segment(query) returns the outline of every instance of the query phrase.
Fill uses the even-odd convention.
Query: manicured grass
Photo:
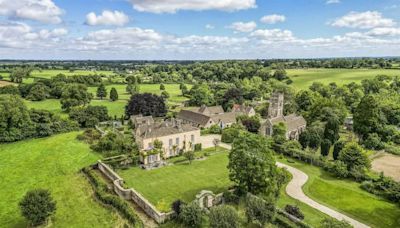
[[[116,213],[102,207],[93,197],[91,187],[79,170],[84,167],[94,163],[99,159],[98,155],[91,152],[87,144],[81,143],[75,139],[78,133],[74,132],[41,139],[27,140],[20,142],[0,145],[0,227],[27,227],[26,221],[20,214],[18,203],[28,190],[39,188],[49,189],[52,195],[57,202],[57,209],[56,214],[52,222],[52,227],[114,227],[121,222]]]
[[[218,148],[218,152],[208,157],[204,160],[193,161],[191,165],[185,162],[152,170],[144,170],[137,167],[126,170],[117,171],[125,181],[127,186],[135,188],[139,192],[161,211],[170,211],[171,205],[175,200],[180,199],[186,202],[191,202],[201,190],[210,190],[216,193],[224,192],[232,184],[228,177],[228,169],[226,168],[228,163],[228,151],[222,148]],[[209,151],[214,151],[214,148],[210,148]]]
[[[28,108],[41,109],[50,111],[56,114],[67,116],[67,114],[62,112],[61,107],[60,100],[58,99],[46,99],[48,100],[40,101],[34,101],[24,100],[24,101]]]
[[[290,77],[293,81],[292,86],[296,89],[306,89],[314,82],[320,82],[325,84],[329,84],[331,82],[335,82],[339,85],[346,84],[353,82],[359,82],[364,79],[372,78],[378,75],[400,76],[400,70],[388,69],[288,69],[287,72]]]
[[[280,159],[280,161],[303,171],[309,176],[309,180],[303,188],[304,192],[310,197],[316,201],[341,212],[355,219],[365,223],[373,227],[400,227],[400,207],[365,191],[361,189],[359,183],[349,180],[342,180],[332,177],[331,175],[320,168],[299,162],[289,163],[284,159]]]
[[[50,78],[55,76],[59,74],[63,74],[67,76],[78,75],[96,75],[94,74],[102,75],[106,75],[106,76],[110,75],[114,75],[115,74],[111,71],[96,71],[78,70],[70,72],[69,70],[46,70],[38,71],[40,70],[35,70],[31,72],[31,77],[36,78],[46,78],[50,79]]]

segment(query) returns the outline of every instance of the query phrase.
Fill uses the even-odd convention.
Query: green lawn
[[[345,84],[353,82],[359,82],[363,79],[373,78],[378,75],[400,76],[400,70],[388,69],[326,69],[288,69],[287,72],[290,77],[293,81],[292,86],[298,90],[302,89],[306,89],[314,82],[319,82],[327,84],[331,82],[335,82],[339,85]]]
[[[225,149],[219,148],[217,153],[210,156],[205,160],[201,161],[195,161],[191,164],[186,163],[181,163],[152,170],[144,170],[137,167],[126,170],[118,171],[128,186],[135,188],[139,192],[161,211],[170,211],[171,205],[175,200],[180,199],[186,202],[194,200],[196,195],[202,190],[210,190],[215,193],[219,193],[224,191],[232,184],[229,179],[227,166],[228,162],[228,153]],[[214,148],[207,150],[214,151]]]
[[[78,133],[74,132],[41,139],[27,140],[20,142],[0,145],[0,227],[27,227],[26,221],[20,214],[18,203],[27,191],[36,188],[42,188],[49,189],[54,198],[57,202],[57,209],[55,217],[52,221],[52,227],[114,227],[121,222],[116,214],[102,207],[99,203],[95,201],[91,191],[91,187],[83,175],[79,173],[80,169],[96,162],[99,158],[99,156],[91,152],[88,145],[75,140]]]
[[[67,76],[78,75],[94,75],[96,74],[109,76],[107,75],[113,75],[115,74],[111,71],[96,71],[80,70],[76,70],[71,72],[68,70],[46,70],[38,71],[40,70],[35,70],[31,72],[31,77],[36,78],[45,78],[49,79],[59,74],[63,74]]]
[[[361,189],[359,183],[353,181],[336,179],[320,168],[299,162],[293,163],[289,163],[284,159],[280,159],[280,161],[303,171],[309,176],[309,180],[303,188],[304,192],[313,199],[329,207],[344,213],[353,218],[363,222],[373,227],[400,227],[400,207],[394,204],[380,198]]]

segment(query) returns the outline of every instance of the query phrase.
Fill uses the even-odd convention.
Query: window
[[[177,137],[176,140],[176,145],[179,145],[179,137]]]
[[[172,147],[173,143],[173,139],[169,139],[169,147]]]
[[[195,139],[195,137],[192,133],[191,138],[191,142],[194,143]]]

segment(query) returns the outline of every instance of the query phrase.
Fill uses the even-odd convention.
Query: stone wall
[[[131,189],[126,189],[122,186],[123,182],[123,179],[108,166],[104,163],[98,160],[98,169],[108,178],[113,182],[114,192],[122,198],[127,200],[131,200],[137,204],[149,217],[153,218],[156,222],[160,224],[168,220],[176,214],[172,211],[167,213],[159,212],[150,202],[134,189],[130,188]]]

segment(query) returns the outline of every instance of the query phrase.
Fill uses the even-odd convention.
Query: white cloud
[[[366,33],[366,34],[372,36],[400,36],[400,28],[375,28]]]
[[[291,31],[287,30],[275,29],[269,29],[271,30],[266,29],[264,30],[257,30],[251,33],[251,36],[254,37],[259,38],[259,39],[267,42],[280,41],[291,41],[295,39]]]
[[[102,25],[111,25],[122,26],[128,23],[129,21],[129,17],[122,12],[118,11],[110,11],[106,10],[102,12],[102,14],[97,16],[94,12],[87,14],[86,19],[86,24],[89,25],[93,26]]]
[[[63,14],[63,10],[58,7],[52,0],[0,0],[0,16],[7,16],[12,18],[21,19],[25,19],[43,22],[48,23],[57,24],[62,22],[61,15]]]
[[[263,16],[260,20],[261,22],[267,24],[275,24],[279,22],[283,22],[287,19],[286,18],[284,15],[272,14],[273,15],[269,15]]]
[[[256,7],[256,0],[183,0],[129,0],[132,2],[134,9],[135,9],[141,12],[162,13],[175,13],[180,10],[192,10],[196,11],[211,10],[232,11],[248,9]]]
[[[326,3],[327,4],[336,4],[341,3],[341,0],[327,0]]]
[[[357,28],[364,29],[368,29],[378,27],[390,27],[395,25],[396,24],[392,19],[384,18],[380,12],[374,11],[367,11],[365,12],[351,12],[346,15],[331,22],[330,25],[337,27]]]
[[[215,26],[210,24],[206,24],[205,28],[208,29],[214,29],[215,27]]]
[[[249,21],[251,22],[235,22],[233,23],[229,26],[228,27],[232,29],[236,32],[245,32],[243,33],[252,32],[257,26],[257,24],[253,21]]]

